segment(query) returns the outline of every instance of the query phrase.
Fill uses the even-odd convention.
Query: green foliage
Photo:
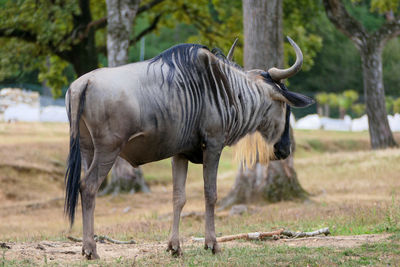
[[[315,58],[313,67],[308,72],[301,72],[291,78],[291,88],[296,91],[307,92],[321,92],[321,91],[338,93],[347,88],[355,88],[358,92],[362,92],[361,66],[358,52],[354,46],[348,38],[334,28],[328,20],[325,14],[321,12],[315,14],[316,20],[314,25],[318,25],[313,32],[317,35],[321,37],[323,41],[321,50],[317,54]]]
[[[19,0],[17,1],[8,1],[0,8],[0,24],[2,28],[7,28],[9,31],[22,30],[28,31],[33,33],[37,36],[35,41],[37,46],[43,49],[50,44],[55,46],[59,46],[62,50],[67,48],[70,44],[71,40],[64,40],[64,38],[72,29],[72,16],[79,12],[77,1],[66,1],[61,4],[60,1],[55,1],[59,4],[54,4],[50,1],[44,0]]]
[[[365,112],[365,104],[360,103],[354,104],[358,99],[359,95],[355,90],[347,90],[340,94],[322,92],[315,95],[315,98],[320,105],[327,105],[331,108],[336,108],[338,107],[344,111],[350,111],[354,112],[354,115],[359,116],[363,115]],[[326,113],[325,116],[329,116]]]
[[[40,61],[39,57],[40,51],[34,44],[28,43],[22,43],[15,38],[6,39],[4,38],[0,38],[0,81],[5,80],[10,77],[15,77],[17,80],[27,72],[37,69]]]
[[[385,98],[385,102],[386,108],[388,114],[393,114],[393,110],[394,98],[390,96],[386,96]]]
[[[72,45],[79,44],[80,38],[77,29],[73,29],[73,23],[75,16],[79,15],[80,10],[78,1],[72,1],[22,0],[16,1],[4,1],[0,6],[0,30],[5,30],[4,34],[16,33],[20,38],[0,38],[0,53],[3,57],[0,61],[0,81],[7,79],[14,82],[18,80],[20,76],[26,73],[39,71],[38,77],[38,81],[46,81],[46,84],[51,87],[55,98],[61,96],[61,88],[67,85],[74,77],[69,70],[67,75],[65,70],[69,63],[58,55],[70,49]],[[94,20],[99,18],[105,15],[105,0],[91,1],[91,12]],[[99,46],[105,45],[104,31],[99,30],[96,37]]]
[[[67,78],[64,74],[65,69],[68,65],[68,63],[62,60],[56,56],[51,56],[47,58],[46,63],[40,66],[39,81],[44,82],[52,89],[52,93],[54,98],[61,97],[62,90],[60,89],[68,83]]]
[[[384,49],[382,54],[383,66],[383,76],[385,89],[385,93],[394,96],[400,96],[400,77],[399,73],[400,67],[400,38],[395,38],[387,42]]]
[[[385,18],[378,13],[371,9],[370,2],[369,0],[366,0],[362,1],[353,1],[353,3],[348,3],[348,1],[345,5],[347,11],[357,20],[364,26],[367,31],[372,32],[378,29],[385,22]],[[380,1],[382,0],[377,0]]]
[[[365,114],[366,110],[366,108],[365,104],[359,103],[355,104],[353,104],[351,108],[351,109],[357,117],[360,117]]]
[[[322,40],[321,36],[315,33],[316,26],[318,25],[318,17],[314,14],[319,14],[322,10],[320,6],[314,0],[302,0],[298,1],[288,0],[283,0],[284,26],[284,35],[290,36],[301,47],[304,57],[302,69],[304,71],[309,71],[314,64],[314,59],[316,55],[320,50],[322,46]],[[285,43],[284,48],[286,66],[290,65],[288,58],[295,59],[295,53],[289,43]]]
[[[332,108],[338,107],[339,103],[339,99],[337,94],[333,93],[329,93],[328,96],[328,105]]]
[[[359,98],[357,97],[359,97],[357,92],[353,90],[346,90],[339,96],[339,100],[338,102],[340,107],[346,109],[344,110],[349,110],[354,102]]]
[[[400,97],[396,99],[393,103],[393,112],[396,113],[400,113]]]
[[[227,53],[235,38],[238,37],[242,40],[242,18],[241,1],[217,0],[201,0],[197,1],[183,0],[174,1],[168,0],[159,5],[147,15],[151,18],[161,11],[169,15],[163,17],[160,22],[161,26],[160,29],[165,30],[165,27],[174,28],[180,25],[181,29],[185,26],[196,30],[192,31],[185,41],[191,43],[200,43],[211,48],[218,47]],[[242,60],[242,43],[239,42],[237,50],[235,52],[235,60],[240,63]]]
[[[381,13],[384,13],[388,11],[392,11],[394,12],[398,11],[399,5],[399,1],[397,0],[371,0],[371,11],[377,11]]]
[[[243,60],[243,43],[242,2],[239,0],[232,1],[226,0],[203,0],[197,1],[179,0],[172,3],[167,0],[145,15],[150,22],[159,12],[163,12],[169,15],[163,17],[160,22],[161,26],[158,32],[162,36],[161,29],[168,32],[168,28],[173,28],[185,26],[196,30],[191,32],[186,41],[190,43],[201,43],[211,48],[216,47],[220,48],[224,53],[228,52],[235,38],[239,36],[239,41],[235,53],[235,61],[242,66]],[[309,70],[313,64],[313,59],[322,45],[322,40],[317,34],[310,34],[309,27],[313,28],[311,21],[314,21],[313,16],[309,16],[309,12],[318,12],[319,7],[313,0],[302,0],[302,8],[292,0],[286,0],[283,5],[284,13],[284,34],[291,36],[302,49],[304,56],[304,61],[303,70]],[[289,60],[296,57],[289,43],[285,43],[285,59],[286,65],[289,65]]]
[[[0,25],[12,31],[19,29],[29,30],[38,35],[36,44],[22,41],[14,38],[0,38],[0,81],[14,83],[22,80],[37,83],[38,76],[54,89],[55,95],[60,95],[60,86],[66,86],[75,76],[70,67],[65,68],[67,62],[60,59],[52,59],[55,70],[47,68],[47,58],[57,56],[48,49],[50,45],[56,46],[63,52],[78,41],[73,38],[77,33],[73,28],[73,16],[79,14],[80,10],[77,1],[19,0],[0,1]],[[327,19],[321,4],[313,0],[283,0],[284,34],[292,37],[301,48],[304,55],[303,71],[291,79],[290,86],[292,90],[312,93],[321,91],[338,93],[347,88],[354,88],[360,95],[363,88],[359,53],[348,39],[334,28]],[[239,42],[235,54],[235,61],[242,65],[243,59],[243,45],[242,4],[240,0],[201,0],[197,1],[183,0],[165,0],[148,11],[141,13],[135,22],[133,36],[137,34],[150,25],[155,17],[162,13],[163,15],[154,32],[146,36],[146,59],[155,56],[163,50],[177,43],[184,42],[200,43],[211,47],[219,47],[224,53],[228,51],[234,39],[239,36]],[[378,29],[385,19],[381,14],[390,6],[395,13],[399,10],[398,0],[346,1],[349,12],[362,22],[368,30]],[[390,95],[399,96],[400,42],[398,38],[386,44],[383,54],[385,92]],[[99,67],[108,65],[104,52],[106,44],[106,27],[95,31],[96,46],[100,52],[99,57]],[[105,0],[92,1],[91,6],[92,19],[96,20],[106,15]],[[288,66],[296,57],[289,44],[285,41],[285,65]],[[130,48],[130,61],[139,61],[139,42]],[[143,0],[141,4],[147,4],[152,0]]]
[[[317,93],[315,96],[315,98],[318,103],[318,104],[322,105],[327,104],[329,100],[329,96],[328,93],[323,92],[321,93]]]
[[[323,91],[340,93],[347,88],[354,88],[359,94],[363,94],[363,82],[361,70],[361,60],[358,51],[349,39],[335,28],[328,20],[324,12],[314,14],[317,27],[312,32],[323,38],[323,46],[314,59],[315,63],[309,72],[301,72],[297,75],[291,78],[291,88],[296,91],[317,92]],[[383,50],[383,70],[385,89],[386,95],[399,96],[400,75],[397,74],[400,67],[400,38],[396,38],[389,41]],[[381,14],[370,11],[370,7],[369,0],[351,2],[345,0],[347,10],[358,20],[361,22],[368,31],[373,31],[379,28],[385,21],[385,17]]]

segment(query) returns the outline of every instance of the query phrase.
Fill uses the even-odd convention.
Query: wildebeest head
[[[253,162],[255,158],[260,161],[265,163],[269,160],[285,159],[291,154],[290,127],[290,117],[291,107],[305,107],[313,103],[314,100],[304,95],[289,91],[281,81],[295,75],[301,69],[303,58],[302,52],[295,42],[288,37],[289,41],[294,48],[296,53],[296,62],[289,68],[285,69],[271,68],[267,71],[261,70],[254,70],[246,71],[247,78],[254,81],[259,85],[258,87],[263,89],[269,97],[266,101],[269,101],[268,109],[264,118],[257,129],[267,144],[260,145],[260,141],[253,135],[245,146],[252,146],[257,148],[256,156],[252,156],[253,160],[249,160]],[[269,147],[268,155],[261,155],[260,147]],[[235,42],[231,49],[227,58],[231,61]],[[243,154],[249,154],[248,152]]]

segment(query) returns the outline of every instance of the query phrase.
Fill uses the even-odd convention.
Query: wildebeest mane
[[[242,71],[243,71],[243,68],[235,62],[233,61],[228,60],[225,55],[222,51],[222,50],[216,47],[217,48],[213,48],[211,51],[215,56],[221,60],[226,64],[230,65],[230,66],[238,69]]]
[[[225,126],[234,128],[232,139],[227,140],[229,144],[236,143],[238,134],[248,121],[246,120],[239,122],[231,115],[240,113],[243,114],[243,110],[247,104],[239,97],[237,97],[231,87],[233,82],[238,87],[240,87],[239,76],[232,73],[235,68],[240,72],[245,71],[241,67],[234,62],[227,59],[220,49],[213,49],[211,52],[206,46],[194,44],[180,44],[166,50],[159,55],[150,60],[149,68],[156,63],[161,63],[162,75],[162,86],[166,81],[170,88],[174,84],[182,88],[184,84],[189,85],[190,88],[185,88],[185,92],[192,91],[196,91],[196,95],[206,95],[217,109],[221,119],[221,127],[225,128]],[[250,166],[256,162],[267,163],[273,150],[270,144],[266,143],[264,138],[260,134],[254,133],[242,139],[237,146],[238,156],[245,158],[242,162]],[[205,49],[215,56],[199,57],[199,49]],[[188,126],[183,129],[184,134],[183,139],[187,136],[186,134],[193,124],[193,120],[187,120]],[[196,114],[194,105],[202,105],[199,103],[194,103],[184,111]],[[180,83],[181,79],[185,79],[185,83]],[[238,125],[237,123],[244,123],[244,125]],[[164,68],[165,64],[167,67],[166,71]],[[243,88],[240,90],[247,90]]]
[[[243,68],[234,62],[228,60],[222,51],[218,48],[214,48],[210,51],[210,50],[207,46],[196,44],[180,44],[172,47],[164,51],[150,60],[150,63],[148,67],[148,71],[151,65],[159,61],[162,61],[161,68],[166,64],[169,68],[166,80],[169,86],[173,83],[174,78],[177,67],[179,69],[183,72],[189,72],[198,71],[198,51],[203,48],[209,51],[216,56],[216,58],[220,60],[225,64],[243,71]],[[165,81],[165,77],[163,77],[163,82]]]
[[[183,85],[186,84],[190,86],[190,90],[195,90],[197,94],[204,95],[204,90],[207,91],[206,95],[210,98],[212,102],[216,104],[223,121],[225,117],[223,109],[235,106],[234,99],[227,76],[230,76],[230,68],[222,68],[221,66],[229,61],[220,56],[200,57],[199,50],[204,49],[210,51],[206,46],[195,44],[180,44],[166,50],[159,55],[150,60],[148,70],[155,62],[161,62],[161,70],[165,65],[169,66],[166,72],[162,71],[162,86],[166,80],[170,88],[173,83],[183,88]],[[176,77],[179,71],[180,78]],[[165,79],[164,75],[168,76]]]
[[[167,76],[167,82],[170,87],[173,82],[176,70],[177,66],[181,71],[184,70],[189,72],[193,71],[197,71],[197,57],[199,49],[203,48],[209,50],[206,46],[195,44],[179,44],[168,49],[164,51],[157,56],[150,60],[149,68],[154,62],[162,61],[161,69],[165,63],[169,68]],[[165,80],[165,77],[163,77],[163,84]]]

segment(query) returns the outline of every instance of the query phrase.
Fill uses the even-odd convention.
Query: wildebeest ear
[[[273,99],[274,99],[286,102],[288,104],[293,107],[304,108],[316,102],[311,98],[307,96],[294,92],[292,92],[288,90],[280,90],[274,94]]]
[[[298,108],[306,107],[316,102],[311,98],[302,94],[296,93],[297,92],[286,91],[282,91],[283,96],[291,103],[288,103],[288,104],[294,107],[300,107]]]

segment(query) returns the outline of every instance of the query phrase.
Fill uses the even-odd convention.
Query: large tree
[[[269,1],[257,0],[243,0],[244,47],[244,65],[245,69],[260,69],[267,70],[272,67],[283,67],[283,35],[282,0],[273,0]],[[261,199],[275,202],[287,199],[291,199],[305,196],[306,194],[297,180],[297,176],[293,164],[293,153],[285,160],[273,161],[267,166],[256,163],[254,167],[250,168],[241,166],[236,178],[235,184],[228,196],[221,200],[220,204],[224,207],[229,205],[248,202]],[[292,142],[292,152],[294,149],[294,141],[293,134],[291,134]]]
[[[400,15],[394,16],[393,13],[397,11],[399,4],[397,0],[377,1],[373,1],[374,7],[388,12],[386,21],[380,28],[373,32],[368,32],[362,24],[347,12],[344,3],[340,0],[325,0],[323,1],[327,16],[334,25],[338,29],[350,39],[359,51],[361,56],[364,93],[368,118],[371,147],[374,149],[384,148],[397,146],[389,126],[385,104],[385,95],[383,82],[382,65],[382,50],[388,40],[400,34]],[[388,4],[383,6],[378,6],[379,2]]]

